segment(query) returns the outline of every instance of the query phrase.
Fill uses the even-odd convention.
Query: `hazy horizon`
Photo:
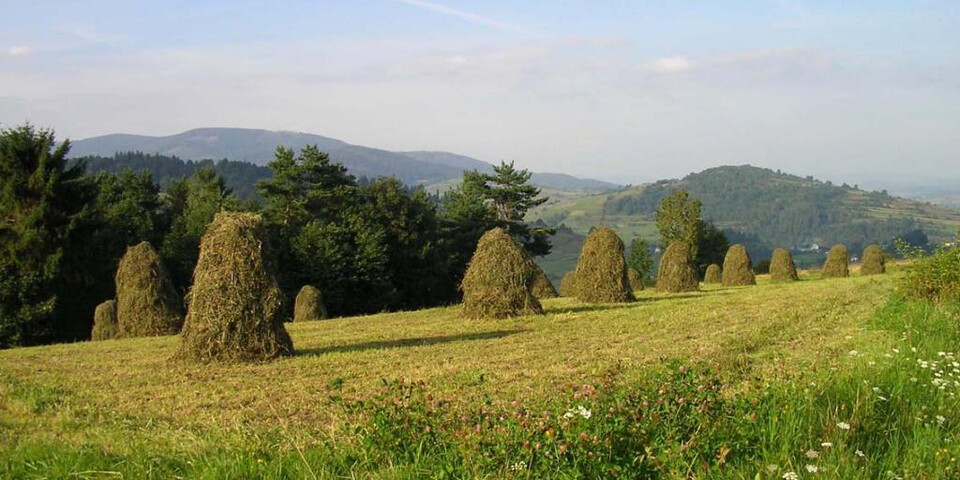
[[[387,150],[441,150],[493,162],[508,158],[527,168],[626,183],[679,176],[721,164],[749,164],[865,186],[888,182],[937,183],[956,176],[960,64],[959,5],[952,2],[872,2],[865,6],[783,0],[739,2],[566,3],[479,1],[364,0],[353,2],[197,2],[159,5],[112,1],[23,3],[7,7],[8,26],[0,34],[0,127],[11,127],[26,122],[55,129],[59,138],[79,139],[113,133],[164,136],[199,127],[243,127],[311,133]]]

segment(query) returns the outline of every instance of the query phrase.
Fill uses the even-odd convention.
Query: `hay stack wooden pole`
[[[722,284],[725,286],[741,286],[756,285],[756,280],[749,254],[744,245],[740,244],[735,244],[728,249],[724,261],[722,269]]]
[[[258,214],[222,212],[217,214],[202,238],[198,260],[189,297],[189,306],[176,358],[189,361],[214,362],[262,361],[294,353],[293,345],[280,316],[282,295],[274,277],[274,269],[266,239],[262,218]]]
[[[128,337],[171,335],[179,332],[183,322],[181,300],[177,294],[157,252],[147,241],[137,245],[129,247],[119,263],[115,279],[116,287],[116,313],[119,336]]]
[[[677,293],[682,292],[698,291],[699,287],[696,272],[692,264],[692,258],[689,245],[683,242],[673,242],[665,250],[660,260],[657,279],[657,290],[663,292]]]
[[[535,264],[515,241],[502,228],[496,228],[484,233],[470,262],[461,285],[463,296],[462,316],[473,319],[491,318],[495,319],[524,315],[543,314],[543,308],[531,291],[536,274]]]
[[[627,264],[624,255],[624,244],[612,229],[605,227],[597,227],[589,234],[582,248],[575,271],[577,280],[576,297],[581,301],[591,303],[612,303],[629,302],[635,300],[630,284]]]

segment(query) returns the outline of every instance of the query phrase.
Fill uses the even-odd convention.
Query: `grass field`
[[[250,478],[353,477],[406,478],[535,477],[590,478],[600,476],[683,478],[778,478],[792,471],[804,478],[808,464],[833,478],[874,478],[890,469],[891,478],[953,478],[957,454],[957,386],[913,392],[909,378],[928,384],[914,363],[924,355],[945,363],[951,379],[954,371],[940,349],[957,339],[956,316],[925,304],[891,300],[895,275],[771,284],[761,275],[759,286],[674,295],[639,292],[640,301],[626,305],[585,305],[566,298],[544,301],[547,315],[502,321],[463,321],[455,307],[287,325],[298,353],[295,357],[253,365],[200,366],[171,363],[177,337],[116,340],[0,351],[0,477],[73,478]],[[648,417],[617,416],[665,385],[690,389],[677,406]],[[562,419],[557,413],[578,403],[589,406],[594,421]],[[874,387],[892,399],[902,389],[893,418]],[[643,448],[624,457],[631,441],[643,441]],[[901,363],[892,352],[919,349]],[[701,407],[683,414],[684,401]],[[849,435],[833,426],[851,422]],[[596,447],[577,450],[592,437]],[[818,458],[805,458],[815,448]]]

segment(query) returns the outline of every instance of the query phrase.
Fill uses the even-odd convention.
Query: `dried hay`
[[[631,289],[635,291],[639,291],[644,289],[644,285],[640,274],[634,268],[628,268],[628,279]]]
[[[534,264],[535,269],[536,269],[533,283],[531,287],[531,292],[537,299],[556,298],[559,296],[557,291],[545,273],[539,265]]]
[[[295,300],[294,315],[294,322],[309,321],[327,319],[328,315],[322,299],[322,294],[318,289],[311,285],[305,285],[300,290]]]
[[[722,281],[722,270],[720,266],[716,264],[710,264],[706,270],[704,278],[704,284],[720,284]]]
[[[96,341],[112,339],[119,336],[116,314],[116,302],[113,300],[108,300],[98,305],[95,310],[93,327],[91,335],[91,340]]]
[[[485,233],[480,239],[476,250],[469,264],[461,285],[464,300],[461,314],[467,318],[503,318],[522,315],[543,314],[542,305],[531,292],[536,272],[535,264],[515,241],[502,228],[495,228]]]
[[[656,287],[658,291],[675,293],[684,292],[698,291],[699,287],[696,271],[692,264],[690,246],[683,242],[672,242],[661,257],[659,267]]]
[[[575,271],[571,271],[566,273],[563,277],[561,281],[560,294],[563,297],[576,297],[576,278]]]
[[[831,248],[829,252],[821,273],[821,278],[828,278],[849,277],[849,261],[847,247],[841,244],[837,244]]]
[[[722,284],[725,286],[739,286],[756,285],[755,275],[753,271],[752,264],[749,254],[746,249],[742,244],[735,244],[729,248],[725,256],[722,271]]]
[[[183,323],[183,317],[179,298],[156,250],[146,241],[137,245],[129,247],[119,263],[115,278],[116,290],[116,308],[117,328],[121,337],[136,337],[178,334]]]
[[[885,256],[881,246],[875,244],[874,245],[870,245],[863,250],[862,262],[860,272],[861,275],[868,275],[885,274]]]
[[[629,302],[635,300],[628,276],[628,269],[624,255],[624,244],[612,229],[605,227],[597,227],[589,234],[581,250],[576,269],[576,277],[577,281],[576,296],[580,301],[591,303],[606,303]]]
[[[798,273],[790,251],[783,248],[777,248],[773,251],[770,263],[770,273],[772,282],[790,282],[799,280]]]

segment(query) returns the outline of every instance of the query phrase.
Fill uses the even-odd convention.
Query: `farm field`
[[[123,339],[0,351],[0,477],[9,478],[422,478],[654,477],[743,478],[820,478],[884,478],[956,478],[960,416],[955,395],[953,346],[958,338],[955,313],[893,298],[896,274],[828,280],[806,274],[795,284],[769,284],[763,275],[756,287],[726,288],[707,285],[699,293],[668,295],[642,291],[637,302],[624,305],[586,305],[567,298],[544,300],[546,315],[499,321],[467,321],[459,318],[457,307],[287,324],[298,354],[281,360],[251,365],[186,365],[170,361],[178,337]],[[625,426],[618,413],[665,395],[666,407]],[[929,388],[935,369],[917,366],[926,361],[942,362],[937,378],[951,378],[944,388]],[[628,437],[646,445],[624,457]]]

